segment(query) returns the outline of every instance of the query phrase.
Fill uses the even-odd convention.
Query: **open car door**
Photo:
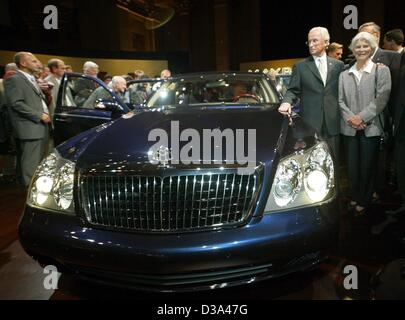
[[[54,134],[55,146],[82,132],[118,118],[131,110],[126,103],[126,96],[120,97],[115,93],[99,79],[93,77],[75,73],[67,73],[62,78],[57,100],[53,122],[54,124]]]

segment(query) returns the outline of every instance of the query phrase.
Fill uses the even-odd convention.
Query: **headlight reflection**
[[[54,211],[58,211],[68,213],[73,213],[73,189],[74,183],[75,163],[60,157],[56,150],[50,155],[45,159],[44,159],[38,168],[34,176],[29,190],[28,205],[35,206]]]

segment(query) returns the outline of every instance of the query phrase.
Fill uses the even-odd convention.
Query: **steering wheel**
[[[241,94],[243,95],[239,95],[234,98],[233,102],[237,102],[242,98],[251,98],[257,101],[257,102],[261,102],[259,97],[253,94]]]

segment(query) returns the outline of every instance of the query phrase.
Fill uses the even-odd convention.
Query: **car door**
[[[54,126],[54,136],[55,146],[82,132],[118,118],[130,110],[123,100],[99,79],[93,77],[75,73],[64,74],[62,79],[58,95],[53,122]]]

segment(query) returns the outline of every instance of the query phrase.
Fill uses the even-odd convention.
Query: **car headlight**
[[[266,205],[265,212],[271,212],[287,210],[294,208],[316,205],[328,200],[334,196],[335,190],[335,172],[333,160],[326,142],[321,142],[307,151],[292,155],[286,158],[281,160],[277,170],[271,192],[268,201]]]
[[[55,151],[45,158],[41,163],[37,169],[31,183],[28,195],[27,204],[33,207],[38,207],[44,209],[70,214],[74,214],[74,205],[73,192],[75,168],[75,163],[63,158]]]

